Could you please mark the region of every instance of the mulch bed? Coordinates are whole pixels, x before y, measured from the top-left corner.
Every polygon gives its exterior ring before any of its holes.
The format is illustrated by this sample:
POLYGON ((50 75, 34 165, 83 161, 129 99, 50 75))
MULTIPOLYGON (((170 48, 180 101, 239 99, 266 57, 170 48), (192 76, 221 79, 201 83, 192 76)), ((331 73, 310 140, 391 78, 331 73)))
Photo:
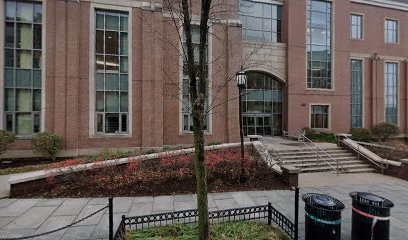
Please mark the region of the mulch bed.
MULTIPOLYGON (((44 197, 49 198, 72 197, 120 197, 151 196, 185 194, 192 194, 196 193, 196 181, 194 169, 193 155, 189 154, 175 157, 147 160, 132 164, 132 163, 120 166, 103 168, 90 172, 65 176, 65 182, 50 180, 54 186, 43 191, 19 197, 44 197)), ((239 148, 233 148, 227 152, 207 154, 208 192, 215 192, 244 191, 287 189, 289 188, 280 180, 280 176, 271 169, 257 154, 253 149, 248 149, 249 153, 245 161, 245 168, 249 177, 248 184, 244 186, 239 183, 239 179, 241 167, 241 162, 239 156, 239 148)))

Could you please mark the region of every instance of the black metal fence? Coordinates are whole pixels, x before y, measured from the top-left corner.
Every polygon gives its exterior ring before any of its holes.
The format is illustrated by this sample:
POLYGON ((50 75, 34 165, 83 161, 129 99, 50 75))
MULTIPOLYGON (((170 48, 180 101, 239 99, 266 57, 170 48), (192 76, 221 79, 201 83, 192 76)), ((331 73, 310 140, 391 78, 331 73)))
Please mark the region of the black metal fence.
MULTIPOLYGON (((269 202, 267 205, 258 206, 214 211, 209 212, 209 218, 211 223, 218 223, 235 221, 254 220, 266 220, 269 225, 273 223, 283 230, 292 240, 298 240, 298 204, 295 204, 295 224, 292 221, 279 211, 269 202)), ((164 226, 174 224, 192 224, 198 222, 198 209, 188 210, 165 213, 140 216, 128 217, 122 214, 122 219, 119 225, 116 233, 113 239, 118 240, 122 240, 127 230, 138 230, 150 227, 164 226)), ((298 201, 299 192, 297 188, 295 201, 298 201)))

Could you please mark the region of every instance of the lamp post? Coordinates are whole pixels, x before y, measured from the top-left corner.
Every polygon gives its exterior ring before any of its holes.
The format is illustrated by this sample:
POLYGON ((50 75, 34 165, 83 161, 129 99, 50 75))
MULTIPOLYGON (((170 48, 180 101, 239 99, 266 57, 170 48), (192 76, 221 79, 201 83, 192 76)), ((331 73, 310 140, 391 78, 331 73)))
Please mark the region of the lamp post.
POLYGON ((237 84, 239 91, 239 119, 240 131, 241 151, 241 170, 240 183, 242 184, 246 184, 247 182, 247 175, 245 174, 244 163, 244 142, 243 135, 242 114, 242 90, 245 88, 247 80, 247 76, 245 72, 241 70, 241 71, 236 74, 236 78, 237 84))

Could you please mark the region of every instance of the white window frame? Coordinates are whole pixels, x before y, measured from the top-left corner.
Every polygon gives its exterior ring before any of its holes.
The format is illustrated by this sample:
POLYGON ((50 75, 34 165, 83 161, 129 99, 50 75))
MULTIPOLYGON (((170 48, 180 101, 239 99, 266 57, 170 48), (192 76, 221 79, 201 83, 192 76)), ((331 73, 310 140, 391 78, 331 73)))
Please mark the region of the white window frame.
MULTIPOLYGON (((208 118, 208 128, 204 132, 205 135, 212 135, 212 112, 211 108, 212 100, 212 47, 213 25, 210 23, 208 23, 209 28, 208 31, 208 64, 207 62, 208 70, 208 101, 209 111, 207 116, 208 118)), ((183 54, 183 44, 181 40, 179 43, 179 55, 180 53, 179 60, 179 135, 190 135, 194 133, 191 131, 185 131, 183 128, 183 109, 182 111, 183 103, 182 101, 183 97, 183 54)), ((184 30, 182 23, 180 22, 179 26, 180 36, 183 36, 184 30)), ((192 25, 199 25, 200 23, 198 19, 192 20, 192 25)))
MULTIPOLYGON (((46 21, 47 13, 46 2, 42 0, 42 46, 41 50, 42 56, 41 65, 42 63, 41 70, 42 83, 41 88, 41 110, 40 117, 41 115, 40 124, 40 132, 45 132, 46 101, 46 64, 46 58, 47 54, 46 49, 46 21)), ((5 35, 4 37, 5 27, 5 0, 0 0, 0 32, 4 34, 0 37, 0 74, 2 81, 0 81, 0 130, 5 129, 5 113, 4 109, 5 105, 4 98, 5 91, 4 90, 4 79, 5 49, 5 35)), ((18 136, 16 137, 23 139, 30 138, 35 134, 31 135, 18 136)))
POLYGON ((384 109, 383 107, 384 113, 384 122, 388 122, 386 120, 387 115, 386 114, 386 106, 387 86, 387 74, 386 70, 387 64, 394 64, 397 66, 396 75, 396 101, 397 107, 396 105, 397 112, 396 116, 397 118, 397 122, 394 124, 398 126, 400 125, 400 112, 401 114, 400 108, 401 104, 399 103, 400 91, 400 75, 401 77, 400 70, 400 63, 397 61, 385 61, 383 67, 384 65, 384 80, 383 84, 384 98, 384 109))
POLYGON ((331 111, 331 104, 323 103, 310 103, 309 106, 309 126, 310 128, 315 130, 330 131, 331 129, 331 120, 332 116, 331 111), (328 120, 328 124, 327 128, 312 128, 312 116, 311 118, 312 110, 313 106, 327 106, 328 108, 328 117, 327 122, 328 120))
MULTIPOLYGON (((365 62, 364 58, 352 57, 350 60, 350 83, 352 78, 351 73, 351 61, 355 60, 360 61, 361 61, 361 89, 362 87, 361 95, 362 93, 361 100, 361 112, 362 110, 361 121, 362 121, 361 128, 364 128, 365 126, 365 105, 364 107, 365 101, 364 97, 365 95, 365 78, 364 80, 365 74, 365 62)), ((351 113, 352 108, 350 111, 350 121, 352 116, 351 113)), ((352 126, 352 122, 351 122, 350 123, 350 129, 352 126)), ((351 94, 351 87, 350 89, 350 96, 351 94)), ((350 107, 351 108, 351 105, 350 103, 350 107)))
POLYGON ((390 18, 385 18, 384 23, 384 42, 388 44, 398 44, 399 42, 399 31, 399 21, 398 19, 390 18), (390 21, 397 23, 396 24, 396 28, 394 32, 395 34, 395 41, 390 41, 388 38, 388 32, 391 31, 391 30, 387 28, 387 22, 390 21))
POLYGON ((132 57, 133 59, 132 50, 132 7, 124 7, 120 6, 91 3, 90 10, 90 21, 89 25, 90 29, 89 56, 89 137, 94 138, 119 137, 125 137, 127 138, 132 137, 132 118, 133 120, 132 111, 132 90, 132 57), (96 99, 95 82, 95 53, 96 25, 95 27, 96 19, 96 10, 115 11, 128 12, 128 120, 128 133, 97 133, 96 128, 96 110, 95 103, 96 99))
POLYGON ((363 40, 364 38, 364 17, 362 14, 352 13, 351 12, 350 19, 350 35, 351 39, 356 40, 363 40), (352 19, 353 21, 353 17, 356 17, 360 19, 360 25, 354 25, 352 19), (359 36, 354 36, 353 35, 353 27, 356 27, 357 29, 357 35, 358 35, 359 32, 359 36))

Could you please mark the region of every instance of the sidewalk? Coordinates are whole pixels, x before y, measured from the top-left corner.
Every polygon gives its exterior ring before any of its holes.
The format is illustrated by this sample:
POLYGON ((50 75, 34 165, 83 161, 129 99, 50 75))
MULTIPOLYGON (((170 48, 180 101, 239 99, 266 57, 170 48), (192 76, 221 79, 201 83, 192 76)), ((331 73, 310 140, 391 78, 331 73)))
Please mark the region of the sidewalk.
MULTIPOLYGON (((0 237, 19 237, 48 231, 71 223, 105 206, 108 202, 107 198, 80 198, 76 199, 0 199, 0 237)), ((341 200, 347 207, 343 212, 342 239, 350 239, 351 217, 351 201, 348 195, 350 191, 368 191, 388 198, 396 204, 392 211, 391 234, 393 240, 404 240, 408 234, 408 182, 375 174, 371 176, 343 175, 348 177, 340 177, 336 183, 330 183, 326 186, 321 186, 327 178, 335 179, 336 176, 315 175, 310 176, 303 176, 310 179, 306 186, 301 187, 301 193, 312 192, 326 193, 341 200), (350 184, 346 179, 358 179, 366 179, 362 184, 350 184), (368 183, 370 179, 375 179, 375 182, 368 183)), ((243 207, 257 205, 263 205, 270 201, 280 211, 293 220, 294 214, 294 191, 278 190, 280 191, 266 191, 219 193, 209 194, 209 210, 243 207)), ((119 198, 114 198, 114 211, 115 231, 120 220, 122 214, 133 216, 172 211, 191 209, 196 208, 196 195, 178 195, 174 196, 119 198)), ((108 211, 104 210, 76 226, 38 239, 66 240, 71 239, 108 239, 108 211)), ((300 235, 304 236, 304 203, 300 201, 300 235)))

